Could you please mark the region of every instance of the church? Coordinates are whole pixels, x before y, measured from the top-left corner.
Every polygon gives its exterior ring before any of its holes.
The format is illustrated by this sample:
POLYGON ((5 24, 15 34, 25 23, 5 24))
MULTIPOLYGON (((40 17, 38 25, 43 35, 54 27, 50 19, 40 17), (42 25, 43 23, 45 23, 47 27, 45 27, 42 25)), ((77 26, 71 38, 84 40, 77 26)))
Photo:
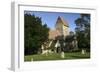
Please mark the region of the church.
MULTIPOLYGON (((60 41, 61 40, 56 38, 59 37, 63 36, 62 40, 63 38, 65 40, 67 36, 71 35, 70 34, 70 30, 68 22, 67 22, 60 16, 59 15, 55 24, 55 29, 53 30, 49 30, 49 34, 48 39, 50 39, 41 46, 42 52, 42 54, 47 53, 45 52, 51 53, 52 51, 56 53, 63 51, 65 50, 63 49, 62 49, 60 41), (45 45, 45 46, 44 47, 44 45, 45 45)), ((77 41, 73 41, 72 40, 71 45, 77 43, 77 41)), ((68 45, 66 48, 71 44, 69 42, 68 45)), ((68 44, 64 42, 63 42, 63 44, 68 44)), ((75 38, 74 40, 76 40, 75 38)))

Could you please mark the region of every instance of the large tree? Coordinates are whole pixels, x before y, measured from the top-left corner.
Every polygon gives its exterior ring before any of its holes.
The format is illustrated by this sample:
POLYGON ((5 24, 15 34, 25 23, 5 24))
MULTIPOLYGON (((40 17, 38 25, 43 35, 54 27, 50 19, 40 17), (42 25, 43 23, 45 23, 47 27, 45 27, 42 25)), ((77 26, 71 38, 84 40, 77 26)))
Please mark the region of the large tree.
POLYGON ((80 49, 84 49, 83 48, 89 51, 90 51, 90 14, 80 14, 80 18, 78 18, 75 20, 76 28, 76 34, 78 42, 78 46, 80 49))
POLYGON ((33 16, 35 15, 27 14, 28 13, 24 14, 24 42, 25 40, 24 44, 25 52, 24 51, 25 55, 26 55, 38 53, 38 52, 40 48, 44 41, 45 42, 48 38, 48 33, 49 29, 46 24, 42 24, 41 18, 39 17, 33 16))

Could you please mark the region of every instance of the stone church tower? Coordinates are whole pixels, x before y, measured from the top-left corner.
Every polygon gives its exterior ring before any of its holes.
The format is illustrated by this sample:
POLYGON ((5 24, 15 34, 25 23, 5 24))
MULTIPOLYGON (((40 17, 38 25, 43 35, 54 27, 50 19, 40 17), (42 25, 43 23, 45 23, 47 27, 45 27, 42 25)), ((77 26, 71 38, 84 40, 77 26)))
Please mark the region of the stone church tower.
POLYGON ((59 16, 57 19, 55 26, 55 29, 54 30, 50 30, 49 33, 49 39, 51 39, 56 40, 54 39, 58 36, 62 36, 63 34, 64 38, 70 34, 69 32, 70 32, 69 28, 69 24, 66 22, 65 22, 63 18, 59 16))
POLYGON ((59 16, 56 22, 55 29, 60 32, 60 34, 64 36, 65 37, 69 35, 70 33, 69 34, 70 30, 69 32, 69 26, 67 22, 65 22, 63 18, 59 16))

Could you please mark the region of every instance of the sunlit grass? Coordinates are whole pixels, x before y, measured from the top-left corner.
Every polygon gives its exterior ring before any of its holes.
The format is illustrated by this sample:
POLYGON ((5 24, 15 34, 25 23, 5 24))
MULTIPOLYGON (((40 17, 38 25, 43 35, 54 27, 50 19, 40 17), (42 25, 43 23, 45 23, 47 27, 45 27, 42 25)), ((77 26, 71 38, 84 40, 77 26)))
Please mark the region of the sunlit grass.
POLYGON ((63 60, 76 59, 89 59, 90 57, 90 53, 89 52, 85 54, 81 54, 81 52, 73 52, 69 53, 65 53, 65 58, 61 58, 61 54, 55 53, 50 54, 46 55, 44 54, 43 56, 42 54, 30 55, 24 57, 24 61, 31 61, 31 60, 35 61, 39 61, 52 60, 63 60))

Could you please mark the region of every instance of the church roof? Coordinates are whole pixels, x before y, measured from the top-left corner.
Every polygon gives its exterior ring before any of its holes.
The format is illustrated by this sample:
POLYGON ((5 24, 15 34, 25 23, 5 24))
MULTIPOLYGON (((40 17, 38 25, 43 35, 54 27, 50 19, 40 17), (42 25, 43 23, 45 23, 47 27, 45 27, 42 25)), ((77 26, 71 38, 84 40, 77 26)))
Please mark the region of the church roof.
POLYGON ((69 27, 68 23, 61 17, 59 16, 56 22, 56 24, 61 23, 65 26, 69 27))

